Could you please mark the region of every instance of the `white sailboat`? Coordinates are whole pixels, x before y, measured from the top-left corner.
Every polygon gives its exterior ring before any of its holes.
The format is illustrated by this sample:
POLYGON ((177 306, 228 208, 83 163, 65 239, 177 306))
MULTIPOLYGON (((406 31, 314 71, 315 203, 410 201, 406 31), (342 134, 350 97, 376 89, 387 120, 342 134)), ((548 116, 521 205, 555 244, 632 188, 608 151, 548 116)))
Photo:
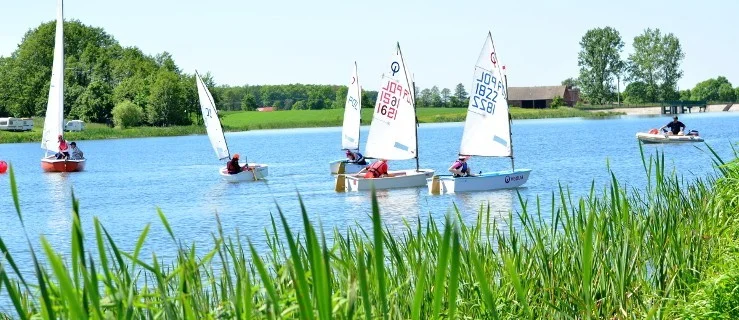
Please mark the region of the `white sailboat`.
POLYGON ((460 156, 511 157, 511 170, 492 172, 487 172, 472 176, 458 177, 451 175, 436 175, 432 178, 427 179, 428 190, 433 194, 513 188, 523 185, 528 179, 531 169, 515 169, 513 154, 511 134, 511 123, 507 98, 507 80, 501 69, 490 31, 476 64, 464 130, 459 151, 460 156))
POLYGON ((430 169, 419 169, 418 160, 417 123, 415 112, 415 87, 412 82, 400 49, 398 44, 390 62, 387 66, 387 73, 383 74, 374 111, 366 146, 365 155, 371 158, 389 160, 403 160, 416 159, 416 168, 405 170, 390 170, 387 176, 376 178, 365 178, 364 174, 344 175, 337 176, 336 191, 358 191, 376 189, 383 189, 413 187, 423 186, 428 178, 433 177, 434 171, 430 169))
POLYGON ((41 145, 42 149, 46 150, 45 155, 41 160, 41 166, 44 171, 49 172, 72 172, 84 170, 86 159, 80 159, 75 160, 67 159, 57 159, 55 155, 59 150, 58 138, 64 135, 63 115, 64 99, 64 53, 63 10, 63 0, 58 0, 57 7, 57 15, 55 37, 55 42, 52 71, 44 126, 41 145))
MULTIPOLYGON (((227 143, 213 98, 207 87, 197 72, 195 73, 199 99, 201 110, 209 139, 214 150, 219 160, 231 159, 231 155, 227 145, 227 143)), ((223 179, 229 182, 254 181, 265 178, 268 174, 268 166, 264 164, 251 163, 247 163, 250 170, 245 170, 236 174, 229 174, 225 166, 218 171, 223 179)))
MULTIPOLYGON (((361 87, 359 83, 356 61, 348 88, 342 130, 342 149, 354 152, 359 151, 360 138, 361 112, 361 87)), ((369 164, 362 165, 351 163, 344 159, 341 159, 330 162, 330 169, 332 174, 347 173, 357 173, 369 164)))

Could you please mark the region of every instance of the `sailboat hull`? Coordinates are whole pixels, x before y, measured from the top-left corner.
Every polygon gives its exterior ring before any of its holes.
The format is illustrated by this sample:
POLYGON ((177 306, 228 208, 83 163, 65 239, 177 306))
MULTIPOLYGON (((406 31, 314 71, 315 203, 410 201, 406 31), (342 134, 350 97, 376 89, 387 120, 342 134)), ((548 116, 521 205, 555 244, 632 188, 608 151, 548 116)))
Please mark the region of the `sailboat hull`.
POLYGON ((636 134, 638 140, 644 143, 673 143, 696 142, 702 142, 705 140, 699 136, 689 135, 675 135, 655 134, 645 133, 641 132, 636 134))
MULTIPOLYGON (((344 166, 344 172, 342 173, 348 174, 352 174, 356 173, 360 171, 368 165, 371 163, 369 163, 366 165, 360 165, 346 162, 344 166)), ((338 174, 341 163, 347 161, 345 160, 337 160, 330 162, 330 168, 331 174, 338 174)))
POLYGON ((421 169, 417 172, 414 168, 409 170, 389 171, 390 177, 374 178, 364 178, 363 174, 359 175, 348 175, 344 176, 345 182, 345 187, 346 191, 367 191, 371 190, 373 186, 376 190, 383 189, 390 189, 403 188, 418 187, 422 186, 426 183, 426 179, 432 177, 434 174, 434 170, 428 169, 421 169))
POLYGON ((79 160, 57 159, 53 156, 41 159, 41 166, 44 172, 76 172, 83 171, 85 166, 86 160, 84 159, 79 160))
POLYGON ((466 177, 438 176, 427 179, 427 185, 430 193, 434 193, 434 184, 438 182, 438 193, 442 194, 447 193, 453 193, 477 191, 487 191, 491 190, 515 188, 519 187, 527 182, 531 169, 518 169, 513 172, 509 171, 489 172, 483 173, 476 176, 466 177))
POLYGON ((263 180, 268 176, 268 166, 265 164, 249 163, 248 166, 253 169, 248 171, 243 171, 237 174, 229 174, 225 166, 218 171, 223 179, 228 182, 245 182, 263 180))

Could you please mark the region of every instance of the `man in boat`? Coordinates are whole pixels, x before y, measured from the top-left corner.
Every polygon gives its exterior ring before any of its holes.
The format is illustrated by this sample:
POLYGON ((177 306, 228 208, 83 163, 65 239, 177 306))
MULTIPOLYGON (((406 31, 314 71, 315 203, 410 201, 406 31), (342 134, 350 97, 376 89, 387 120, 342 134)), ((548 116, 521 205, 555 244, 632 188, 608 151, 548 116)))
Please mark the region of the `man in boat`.
POLYGON ((234 154, 232 158, 227 164, 227 170, 229 174, 237 174, 243 171, 249 171, 252 169, 248 167, 248 163, 243 166, 243 167, 239 165, 239 154, 234 154))
POLYGON ((70 159, 75 160, 80 160, 84 159, 84 155, 82 151, 77 147, 76 142, 72 142, 70 143, 71 151, 70 159))
POLYGON ((467 161, 468 157, 463 155, 459 155, 457 160, 452 164, 448 170, 452 173, 454 177, 460 177, 475 176, 471 172, 470 168, 466 161, 467 161))
POLYGON ((393 176, 388 173, 388 167, 386 159, 378 159, 380 160, 375 162, 358 172, 358 175, 364 173, 364 178, 380 178, 386 176, 393 176))
POLYGON ((367 165, 367 163, 363 155, 359 152, 353 152, 350 150, 346 150, 347 163, 351 163, 361 165, 367 165))
POLYGON ((62 135, 60 135, 62 134, 58 135, 59 148, 59 152, 57 153, 56 154, 56 159, 65 159, 69 158, 69 147, 67 143, 64 139, 62 135))
POLYGON ((672 121, 670 122, 666 125, 661 128, 660 127, 660 131, 664 130, 666 128, 670 128, 671 131, 667 131, 667 135, 683 135, 683 130, 685 129, 685 125, 682 122, 678 121, 678 117, 674 116, 672 121))

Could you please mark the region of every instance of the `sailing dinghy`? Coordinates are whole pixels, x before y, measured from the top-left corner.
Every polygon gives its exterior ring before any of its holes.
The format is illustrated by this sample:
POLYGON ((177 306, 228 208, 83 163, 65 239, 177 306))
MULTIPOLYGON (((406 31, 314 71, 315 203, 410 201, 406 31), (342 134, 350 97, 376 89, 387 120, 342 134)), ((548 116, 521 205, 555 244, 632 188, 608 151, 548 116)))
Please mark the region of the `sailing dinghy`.
MULTIPOLYGON (((195 74, 197 85, 199 100, 206 130, 212 146, 219 160, 231 159, 231 156, 221 124, 213 98, 207 87, 199 75, 196 70, 195 74)), ((223 179, 229 182, 256 181, 260 179, 264 179, 268 174, 268 166, 264 164, 251 163, 247 163, 250 170, 246 170, 236 174, 229 174, 225 166, 218 171, 223 179)))
MULTIPOLYGON (((358 78, 357 65, 355 61, 353 71, 347 93, 342 131, 342 149, 355 152, 359 151, 360 137, 361 107, 361 89, 358 78)), ((330 162, 330 169, 332 174, 348 173, 349 174, 356 173, 370 164, 360 165, 349 162, 345 159, 341 159, 330 162)))
POLYGON ((424 186, 426 179, 432 177, 435 172, 431 169, 419 169, 418 159, 417 122, 415 111, 415 87, 410 77, 398 43, 386 73, 383 74, 366 145, 365 156, 376 159, 393 160, 403 160, 416 159, 416 168, 405 170, 390 170, 387 176, 376 178, 365 178, 363 174, 337 175, 335 191, 359 191, 375 189, 384 189, 414 187, 424 186))
POLYGON ((472 176, 458 177, 451 175, 436 175, 426 180, 430 193, 434 194, 514 188, 523 185, 528 179, 531 169, 515 169, 513 154, 511 134, 511 123, 507 98, 507 80, 501 69, 500 63, 493 43, 490 31, 476 63, 472 86, 473 91, 470 95, 468 110, 459 152, 460 156, 511 157, 511 170, 492 172, 487 172, 472 176))
POLYGON ((63 14, 63 0, 59 0, 57 4, 57 15, 55 37, 55 43, 51 79, 47 105, 46 115, 42 137, 41 148, 46 150, 45 155, 41 160, 41 168, 46 172, 75 172, 84 170, 86 159, 57 159, 55 154, 59 152, 58 137, 63 137, 64 131, 64 113, 63 109, 64 105, 64 59, 63 14))

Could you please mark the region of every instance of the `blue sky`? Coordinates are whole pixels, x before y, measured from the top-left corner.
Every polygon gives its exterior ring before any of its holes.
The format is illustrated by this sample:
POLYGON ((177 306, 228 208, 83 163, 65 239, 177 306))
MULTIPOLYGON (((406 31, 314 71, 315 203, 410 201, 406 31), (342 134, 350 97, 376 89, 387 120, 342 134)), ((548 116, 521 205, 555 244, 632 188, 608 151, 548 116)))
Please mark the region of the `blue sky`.
MULTIPOLYGON (((577 57, 581 37, 590 28, 612 26, 620 32, 625 44, 623 56, 631 52, 633 38, 649 26, 673 33, 680 39, 685 55, 682 65, 684 76, 679 82, 680 89, 691 88, 698 82, 720 75, 725 75, 734 86, 739 86, 739 41, 736 37, 739 30, 739 0, 670 1, 659 0, 585 1, 573 0, 551 1, 450 1, 293 1, 216 0, 204 1, 182 0, 134 0, 120 1, 66 0, 65 19, 79 19, 86 24, 103 28, 124 46, 137 46, 148 54, 169 51, 183 71, 211 72, 217 83, 230 85, 303 83, 322 84, 347 84, 353 61, 357 60, 362 87, 377 90, 381 71, 398 40, 419 87, 452 87, 460 82, 469 87, 474 64, 487 32, 491 31, 500 58, 507 67, 510 86, 557 85, 564 79, 578 74, 577 57)), ((7 56, 14 50, 28 29, 55 18, 56 0, 1 0, 0 5, 0 55, 7 56)))

